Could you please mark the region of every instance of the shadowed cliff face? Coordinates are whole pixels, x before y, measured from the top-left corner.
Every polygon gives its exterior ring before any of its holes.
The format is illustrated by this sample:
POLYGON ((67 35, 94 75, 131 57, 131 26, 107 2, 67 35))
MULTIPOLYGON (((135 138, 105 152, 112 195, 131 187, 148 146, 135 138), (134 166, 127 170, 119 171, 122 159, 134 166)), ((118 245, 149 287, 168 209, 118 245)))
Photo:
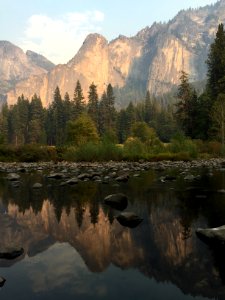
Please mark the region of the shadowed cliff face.
POLYGON ((18 82, 22 80, 26 79, 32 75, 40 75, 45 74, 55 66, 44 57, 33 52, 29 51, 25 54, 20 48, 6 41, 0 41, 0 79, 1 83, 0 88, 0 94, 6 93, 10 89, 18 82))
POLYGON ((201 81, 205 79, 206 75, 206 65, 205 63, 210 45, 213 41, 217 30, 218 24, 225 21, 225 1, 221 0, 214 5, 194 10, 181 11, 177 16, 166 24, 160 24, 154 23, 151 27, 147 27, 139 32, 136 36, 129 38, 124 36, 120 36, 116 39, 108 43, 104 37, 98 34, 92 34, 87 37, 77 54, 66 64, 57 66, 47 74, 40 75, 40 71, 30 73, 37 75, 18 83, 7 95, 9 104, 15 103, 19 95, 23 94, 30 98, 36 93, 40 95, 44 105, 47 106, 51 103, 56 86, 58 85, 63 95, 68 92, 72 98, 76 81, 80 80, 85 96, 87 96, 89 86, 93 81, 98 87, 98 92, 100 96, 109 82, 116 88, 127 88, 132 85, 133 89, 142 87, 144 94, 146 89, 149 89, 152 94, 162 94, 167 92, 179 83, 180 71, 183 70, 190 74, 191 81, 201 81))

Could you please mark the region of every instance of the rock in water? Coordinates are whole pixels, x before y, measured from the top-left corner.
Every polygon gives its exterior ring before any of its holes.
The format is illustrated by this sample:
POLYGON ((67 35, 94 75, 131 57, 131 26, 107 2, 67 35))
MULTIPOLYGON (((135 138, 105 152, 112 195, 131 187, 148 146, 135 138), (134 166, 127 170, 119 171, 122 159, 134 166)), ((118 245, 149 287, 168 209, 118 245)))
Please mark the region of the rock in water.
POLYGON ((132 212, 125 212, 123 213, 122 213, 116 217, 117 221, 123 226, 133 228, 137 227, 137 226, 144 220, 132 212))
POLYGON ((128 203, 128 201, 127 196, 121 193, 117 193, 119 194, 114 194, 108 195, 108 196, 104 198, 104 203, 118 210, 123 210, 127 207, 128 203))
POLYGON ((4 277, 0 276, 0 287, 3 287, 6 281, 6 279, 4 277))
POLYGON ((22 248, 18 250, 14 250, 9 252, 0 252, 0 259, 7 259, 9 260, 14 259, 20 256, 24 253, 24 249, 22 248))
POLYGON ((221 245, 225 244, 225 225, 222 226, 214 228, 209 228, 205 229, 199 228, 196 230, 196 233, 199 238, 205 242, 209 244, 221 244, 221 245))
POLYGON ((31 187, 34 189, 37 189, 42 188, 42 184, 37 182, 38 183, 33 183, 35 184, 31 187))

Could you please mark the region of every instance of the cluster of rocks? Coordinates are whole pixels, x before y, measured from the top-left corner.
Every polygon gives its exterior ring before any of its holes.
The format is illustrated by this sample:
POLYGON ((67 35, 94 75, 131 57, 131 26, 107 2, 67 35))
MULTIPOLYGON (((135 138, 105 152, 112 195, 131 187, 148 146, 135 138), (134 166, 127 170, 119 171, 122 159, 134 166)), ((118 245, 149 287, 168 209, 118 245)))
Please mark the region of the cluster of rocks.
MULTIPOLYGON (((65 161, 56 163, 52 162, 26 163, 0 163, 0 172, 4 173, 8 173, 6 177, 15 187, 19 185, 21 173, 27 173, 38 172, 47 178, 50 179, 60 180, 60 185, 74 185, 81 181, 92 181, 106 183, 113 181, 120 182, 127 182, 130 177, 138 177, 144 171, 150 170, 163 171, 172 168, 179 168, 185 180, 191 180, 195 179, 192 173, 191 175, 189 170, 196 168, 201 168, 205 167, 209 169, 209 173, 214 169, 225 170, 225 159, 211 159, 209 160, 197 160, 188 162, 180 161, 175 162, 171 161, 149 162, 142 161, 136 162, 113 162, 113 161, 101 163, 83 163, 65 162, 65 161)), ((173 176, 167 175, 161 178, 161 182, 175 179, 173 176)), ((38 182, 32 187, 35 189, 41 188, 42 184, 38 182)))
MULTIPOLYGON (((104 203, 114 209, 122 211, 126 209, 128 205, 128 200, 127 196, 121 193, 116 193, 118 194, 111 194, 104 198, 104 203)), ((123 212, 119 214, 116 218, 119 223, 123 226, 133 228, 137 227, 143 220, 142 218, 141 218, 133 212, 130 212, 126 211, 128 212, 123 212)))

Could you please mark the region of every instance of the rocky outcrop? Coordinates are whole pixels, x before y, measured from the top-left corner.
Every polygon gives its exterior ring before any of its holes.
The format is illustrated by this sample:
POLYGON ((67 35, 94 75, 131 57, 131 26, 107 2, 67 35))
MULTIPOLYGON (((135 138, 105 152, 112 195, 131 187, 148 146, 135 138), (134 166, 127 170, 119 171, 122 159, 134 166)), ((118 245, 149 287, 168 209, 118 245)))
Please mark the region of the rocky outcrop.
POLYGON ((30 51, 25 54, 22 49, 18 47, 7 41, 0 41, 0 95, 5 93, 15 86, 15 84, 23 80, 28 78, 32 75, 41 75, 47 73, 54 65, 42 56, 30 51))
POLYGON ((27 52, 26 50, 26 55, 31 63, 33 63, 43 69, 47 71, 48 71, 52 70, 55 66, 55 64, 54 64, 42 55, 39 54, 30 50, 28 50, 27 52))
MULTIPOLYGON (((179 83, 180 71, 183 70, 190 74, 190 80, 198 82, 204 80, 206 75, 206 60, 209 47, 213 40, 219 23, 225 22, 225 1, 222 0, 213 5, 194 10, 181 11, 177 16, 166 24, 154 23, 151 27, 147 27, 139 32, 133 37, 129 38, 121 35, 116 39, 108 43, 104 37, 98 34, 89 34, 77 54, 66 64, 57 66, 47 74, 42 75, 37 71, 34 76, 30 77, 24 81, 18 83, 7 95, 9 104, 13 104, 19 95, 24 94, 30 99, 35 92, 40 96, 43 102, 44 106, 48 106, 52 100, 53 92, 58 84, 63 96, 67 91, 72 97, 76 81, 80 80, 85 96, 87 96, 89 86, 93 81, 98 87, 98 92, 100 96, 108 83, 120 89, 124 88, 121 92, 121 99, 116 99, 121 105, 125 105, 119 101, 123 98, 124 91, 141 89, 144 94, 147 88, 153 94, 162 94, 168 92, 179 83)), ((27 56, 40 67, 46 66, 40 58, 28 51, 27 56)))

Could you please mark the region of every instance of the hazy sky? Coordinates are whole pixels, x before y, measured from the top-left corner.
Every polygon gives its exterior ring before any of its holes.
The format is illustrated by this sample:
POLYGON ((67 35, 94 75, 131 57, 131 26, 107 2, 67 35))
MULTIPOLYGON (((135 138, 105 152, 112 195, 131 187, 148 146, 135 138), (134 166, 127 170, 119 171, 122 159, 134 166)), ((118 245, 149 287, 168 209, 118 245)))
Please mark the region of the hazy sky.
POLYGON ((65 63, 74 56, 88 33, 95 32, 101 33, 109 40, 115 39, 120 33, 127 36, 133 36, 140 30, 147 26, 151 26, 154 21, 167 21, 173 18, 181 9, 192 8, 203 6, 217 2, 216 0, 121 0, 20 0, 0 0, 0 40, 7 40, 21 47, 25 50, 32 50, 44 55, 55 63, 65 63))

